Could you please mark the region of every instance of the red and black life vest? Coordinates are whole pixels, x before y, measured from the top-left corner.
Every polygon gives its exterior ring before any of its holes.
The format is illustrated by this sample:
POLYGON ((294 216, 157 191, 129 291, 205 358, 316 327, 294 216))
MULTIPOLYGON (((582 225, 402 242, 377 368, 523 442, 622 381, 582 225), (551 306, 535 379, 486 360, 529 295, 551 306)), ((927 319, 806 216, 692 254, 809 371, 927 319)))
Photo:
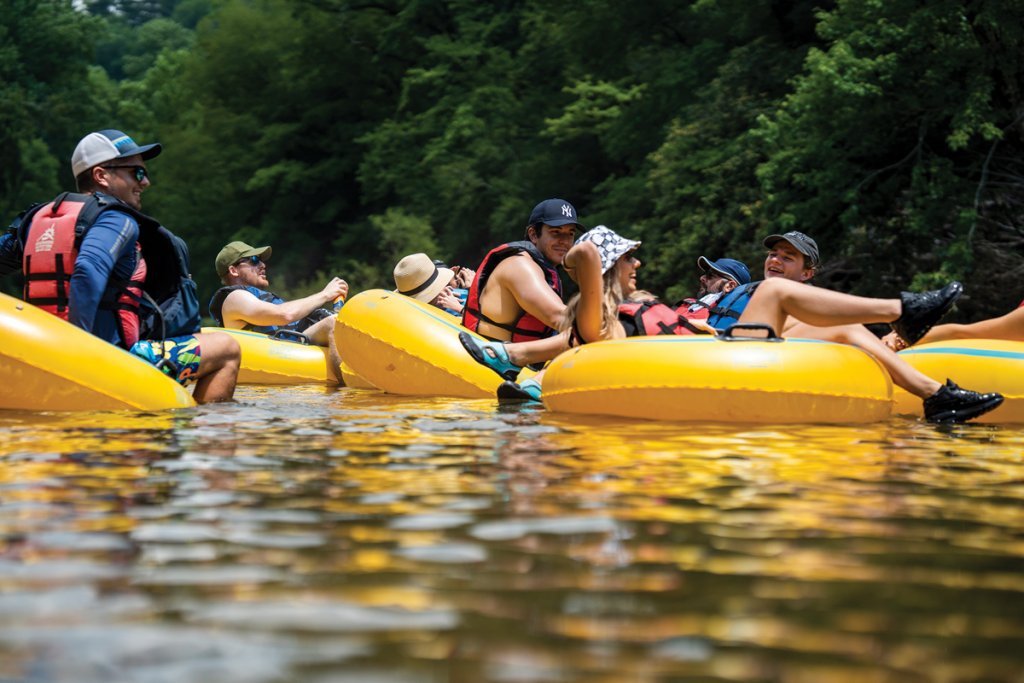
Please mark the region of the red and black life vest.
MULTIPOLYGON (((23 239, 24 300, 65 320, 68 316, 70 282, 78 252, 85 234, 104 211, 116 206, 106 198, 90 194, 63 193, 51 202, 34 208, 24 218, 28 226, 23 239)), ((139 339, 139 308, 147 270, 138 241, 135 246, 138 253, 137 266, 127 282, 112 282, 118 292, 111 303, 100 304, 105 308, 114 310, 123 344, 128 348, 139 339)), ((127 207, 118 202, 116 208, 123 211, 127 207)))
POLYGON ((695 298, 688 298, 683 300, 676 305, 676 311, 682 317, 688 320, 695 320, 706 321, 709 317, 711 308, 716 304, 710 304, 695 298))
POLYGON ((497 265, 509 257, 526 252, 542 270, 547 283, 561 299, 563 295, 561 283, 556 268, 537 248, 531 241, 524 240, 507 243, 494 248, 484 258, 476 272, 476 276, 470 287, 463 313, 462 325, 473 331, 479 332, 479 323, 483 322, 512 332, 511 342, 526 341, 550 336, 556 332, 534 316, 525 312, 512 323, 499 323, 484 315, 480 309, 480 295, 497 265))
POLYGON ((620 303, 618 311, 619 318, 628 336, 686 335, 709 334, 709 332, 693 325, 677 310, 656 300, 632 301, 620 303))

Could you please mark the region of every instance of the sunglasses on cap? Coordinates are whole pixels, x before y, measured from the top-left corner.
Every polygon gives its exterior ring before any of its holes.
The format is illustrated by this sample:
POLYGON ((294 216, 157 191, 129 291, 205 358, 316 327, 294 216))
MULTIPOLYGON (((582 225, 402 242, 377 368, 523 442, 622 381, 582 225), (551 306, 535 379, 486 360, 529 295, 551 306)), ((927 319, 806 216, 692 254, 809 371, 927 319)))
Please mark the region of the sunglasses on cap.
POLYGON ((130 169, 134 171, 133 175, 137 182, 141 183, 149 177, 147 169, 140 165, 129 165, 127 166, 113 166, 101 167, 107 170, 122 169, 130 169))
POLYGON ((256 255, 251 255, 253 256, 246 257, 235 262, 233 265, 239 265, 243 263, 248 263, 252 266, 255 267, 259 265, 263 262, 260 256, 256 255))

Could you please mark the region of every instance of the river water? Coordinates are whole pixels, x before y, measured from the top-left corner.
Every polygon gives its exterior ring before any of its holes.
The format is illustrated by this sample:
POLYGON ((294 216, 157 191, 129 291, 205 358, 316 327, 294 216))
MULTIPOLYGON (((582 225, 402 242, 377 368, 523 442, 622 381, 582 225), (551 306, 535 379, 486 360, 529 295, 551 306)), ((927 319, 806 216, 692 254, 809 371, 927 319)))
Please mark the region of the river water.
POLYGON ((411 399, 352 389, 239 387, 237 403, 162 414, 0 414, 0 681, 309 683, 508 682, 542 681, 961 682, 1024 682, 1024 428, 985 426, 936 427, 902 418, 867 427, 639 423, 553 415, 535 406, 455 399, 411 399))

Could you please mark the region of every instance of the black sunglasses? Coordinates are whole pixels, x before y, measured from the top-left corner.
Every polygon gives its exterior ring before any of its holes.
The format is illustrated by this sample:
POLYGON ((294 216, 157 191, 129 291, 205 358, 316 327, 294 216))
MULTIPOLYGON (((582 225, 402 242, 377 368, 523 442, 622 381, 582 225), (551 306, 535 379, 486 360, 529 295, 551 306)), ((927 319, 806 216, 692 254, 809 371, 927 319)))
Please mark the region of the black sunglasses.
POLYGON ((101 167, 107 170, 120 169, 132 169, 134 172, 134 178, 140 183, 149 178, 147 169, 140 165, 131 165, 129 166, 113 166, 101 167))
POLYGON ((252 256, 241 259, 232 264, 237 266, 238 265, 247 262, 254 267, 255 267, 262 263, 261 257, 257 255, 252 255, 252 256))

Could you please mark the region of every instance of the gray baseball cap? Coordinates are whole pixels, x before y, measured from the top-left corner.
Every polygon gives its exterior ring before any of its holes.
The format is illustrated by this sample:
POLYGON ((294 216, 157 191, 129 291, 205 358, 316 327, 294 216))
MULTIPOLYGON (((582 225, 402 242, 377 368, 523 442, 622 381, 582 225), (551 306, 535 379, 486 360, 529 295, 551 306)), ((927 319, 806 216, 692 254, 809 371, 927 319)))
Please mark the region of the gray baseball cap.
POLYGON ((809 259, 809 267, 814 268, 820 265, 820 258, 818 246, 814 240, 802 232, 796 231, 790 231, 783 234, 776 234, 770 235, 764 239, 763 243, 764 247, 770 249, 779 241, 786 241, 793 245, 797 250, 809 259))
POLYGON ((84 171, 103 163, 116 159, 137 155, 141 155, 142 159, 147 160, 158 156, 162 150, 161 144, 157 143, 139 146, 131 137, 120 131, 111 129, 107 129, 89 134, 80 140, 72 155, 72 167, 73 175, 77 177, 84 171))

